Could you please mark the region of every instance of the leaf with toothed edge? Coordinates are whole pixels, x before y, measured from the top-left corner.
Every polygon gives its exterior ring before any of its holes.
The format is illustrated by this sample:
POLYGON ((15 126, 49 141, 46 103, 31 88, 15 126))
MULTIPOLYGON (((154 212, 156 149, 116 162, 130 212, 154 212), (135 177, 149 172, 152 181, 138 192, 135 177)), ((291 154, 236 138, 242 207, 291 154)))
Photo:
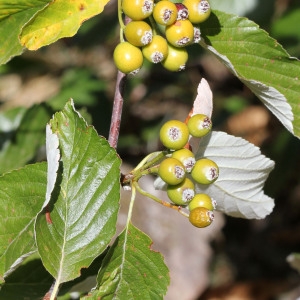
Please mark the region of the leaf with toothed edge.
POLYGON ((88 296, 83 300, 98 299, 117 299, 121 300, 125 299, 148 300, 162 299, 166 293, 169 282, 169 277, 168 270, 161 254, 150 249, 151 241, 148 236, 129 223, 121 234, 117 238, 105 257, 97 278, 97 288, 88 296))
POLYGON ((260 99, 266 106, 282 123, 291 133, 298 137, 300 136, 300 108, 299 104, 300 90, 300 61, 288 54, 277 41, 272 38, 255 23, 247 19, 217 11, 213 11, 209 19, 201 25, 201 38, 200 45, 212 53, 260 99))
POLYGON ((217 203, 217 210, 221 211, 230 216, 251 219, 261 219, 272 212, 274 205, 273 199, 264 194, 263 189, 264 184, 269 174, 272 170, 274 166, 274 162, 261 154, 259 148, 241 138, 235 137, 222 132, 213 132, 202 138, 196 155, 196 159, 206 157, 216 162, 219 167, 219 177, 212 185, 204 185, 196 184, 196 192, 209 194, 217 203))
POLYGON ((50 123, 52 132, 56 134, 59 140, 59 148, 61 155, 60 167, 48 207, 50 215, 46 218, 45 213, 39 214, 35 224, 37 247, 45 268, 60 284, 80 276, 80 270, 89 266, 93 260, 105 250, 115 233, 117 216, 119 207, 120 189, 119 181, 120 175, 120 160, 115 151, 104 138, 99 136, 92 126, 88 126, 83 118, 76 112, 71 99, 61 112, 56 113, 50 123))

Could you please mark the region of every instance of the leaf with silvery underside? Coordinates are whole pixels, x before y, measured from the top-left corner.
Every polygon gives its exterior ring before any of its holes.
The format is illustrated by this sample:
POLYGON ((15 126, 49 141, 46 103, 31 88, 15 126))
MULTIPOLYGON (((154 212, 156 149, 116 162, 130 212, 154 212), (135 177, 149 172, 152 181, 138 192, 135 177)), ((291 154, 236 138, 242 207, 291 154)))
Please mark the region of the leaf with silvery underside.
POLYGON ((225 13, 218 11, 213 11, 209 19, 205 22, 201 24, 201 38, 200 45, 209 51, 214 55, 258 97, 265 105, 282 123, 291 133, 298 137, 300 136, 300 108, 299 104, 300 94, 300 61, 290 56, 277 41, 272 38, 256 24, 248 19, 225 13))
POLYGON ((219 177, 212 185, 204 185, 196 184, 196 191, 209 194, 217 203, 217 210, 221 211, 230 216, 251 219, 262 219, 272 212, 274 205, 273 199, 264 194, 263 189, 266 180, 274 166, 274 162, 261 154, 259 148, 241 138, 235 137, 222 132, 213 132, 202 138, 196 155, 196 159, 206 157, 216 162, 219 167, 219 177))
MULTIPOLYGON (((80 270, 89 266, 95 258, 99 256, 106 248, 114 235, 116 228, 116 223, 119 206, 120 190, 120 160, 114 149, 110 146, 105 138, 99 136, 93 127, 87 125, 85 121, 75 109, 71 99, 61 112, 56 113, 50 121, 51 130, 59 138, 59 147, 61 158, 57 176, 50 200, 45 210, 37 218, 35 226, 38 250, 45 267, 56 280, 57 285, 71 280, 80 276, 80 270)), ((47 162, 56 164, 57 160, 47 162)))

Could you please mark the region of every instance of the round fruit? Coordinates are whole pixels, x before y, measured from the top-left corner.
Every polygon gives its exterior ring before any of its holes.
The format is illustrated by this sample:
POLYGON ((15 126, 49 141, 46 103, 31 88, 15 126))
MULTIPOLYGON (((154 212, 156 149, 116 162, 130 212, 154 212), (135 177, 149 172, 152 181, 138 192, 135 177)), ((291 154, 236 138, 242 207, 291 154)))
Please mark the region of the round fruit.
POLYGON ((167 158, 161 162, 159 168, 158 173, 162 180, 171 185, 176 185, 182 182, 186 176, 185 169, 182 163, 178 160, 170 157, 171 158, 167 158))
POLYGON ((174 23, 174 24, 167 26, 165 32, 167 41, 172 45, 176 47, 184 47, 192 43, 194 38, 194 28, 192 24, 189 20, 179 20, 174 23))
POLYGON ((213 161, 207 158, 203 158, 198 160, 197 160, 191 172, 191 175, 194 180, 199 183, 205 185, 210 184, 217 180, 217 179, 219 175, 219 169, 217 164, 213 161))
POLYGON ((198 114, 194 115, 189 119, 187 124, 190 134, 195 137, 199 138, 204 136, 210 132, 212 127, 212 124, 211 119, 207 116, 203 114, 198 114))
POLYGON ((161 127, 160 132, 160 139, 162 143, 165 147, 173 150, 177 150, 183 148, 186 144, 188 142, 189 134, 188 128, 186 124, 180 121, 176 120, 171 120, 169 121, 168 121, 161 127))
POLYGON ((167 194, 169 198, 174 204, 179 205, 187 205, 193 198, 195 194, 194 188, 194 184, 190 179, 186 178, 182 182, 176 185, 168 185, 167 190, 167 194))
POLYGON ((213 212, 204 207, 197 207, 191 211, 189 215, 189 219, 190 223, 196 227, 201 228, 203 228, 209 226, 212 222, 214 218, 214 216, 213 212))
POLYGON ((148 17, 152 14, 153 10, 153 0, 122 0, 122 9, 125 15, 126 15, 133 20, 142 20, 148 17))
POLYGON ((188 53, 186 49, 184 48, 178 48, 173 46, 169 44, 168 47, 168 54, 165 60, 162 61, 162 63, 163 67, 170 71, 171 71, 175 72, 184 70, 188 59, 188 53))
POLYGON ((129 73, 136 74, 139 70, 141 67, 143 63, 143 56, 141 50, 128 42, 122 42, 116 46, 113 56, 115 64, 120 71, 127 74, 129 73))
POLYGON ((124 30, 124 34, 127 41, 133 45, 139 47, 144 46, 148 44, 152 41, 152 30, 151 26, 147 23, 143 21, 130 21, 126 26, 124 30))
POLYGON ((159 35, 155 35, 152 39, 152 42, 142 48, 142 52, 145 58, 151 62, 154 63, 158 63, 162 61, 167 57, 168 51, 168 45, 166 39, 159 35))
POLYGON ((155 20, 158 24, 164 25, 168 25, 172 24, 176 21, 177 17, 177 10, 176 6, 173 2, 165 0, 164 0, 157 2, 154 7, 153 12, 153 16, 155 20))
POLYGON ((208 19, 211 13, 211 8, 209 2, 206 0, 184 0, 183 3, 187 8, 189 12, 189 16, 188 18, 191 22, 195 24, 203 22, 208 19))
POLYGON ((189 12, 188 11, 187 7, 181 3, 175 3, 177 10, 177 20, 186 20, 188 17, 189 12))
POLYGON ((209 195, 202 193, 200 194, 196 194, 189 204, 188 207, 190 211, 191 211, 197 207, 204 207, 209 210, 211 211, 215 209, 216 207, 216 203, 214 200, 213 201, 209 195))
POLYGON ((187 173, 191 172, 192 169, 195 163, 195 157, 193 153, 193 152, 188 149, 184 148, 177 150, 172 153, 172 157, 175 158, 181 162, 185 168, 187 173))

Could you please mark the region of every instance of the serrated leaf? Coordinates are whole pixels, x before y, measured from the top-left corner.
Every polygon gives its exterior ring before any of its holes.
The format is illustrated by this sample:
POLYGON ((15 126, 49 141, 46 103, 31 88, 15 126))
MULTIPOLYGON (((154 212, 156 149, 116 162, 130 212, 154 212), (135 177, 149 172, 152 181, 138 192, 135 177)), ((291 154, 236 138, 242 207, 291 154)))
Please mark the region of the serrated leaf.
POLYGON ((44 8, 51 1, 47 0, 5 0, 1 0, 0 5, 0 65, 5 63, 10 60, 13 56, 19 55, 23 52, 24 48, 20 43, 19 36, 23 27, 36 13, 44 8))
POLYGON ((230 216, 251 219, 255 218, 260 219, 271 213, 274 206, 274 200, 263 193, 263 189, 264 183, 274 166, 274 162, 262 155, 259 148, 241 138, 235 137, 222 132, 214 132, 202 138, 195 158, 208 157, 218 164, 220 171, 219 179, 212 184, 207 186, 196 184, 196 192, 205 192, 217 201, 217 210, 221 211, 230 216))
POLYGON ((35 227, 38 250, 45 267, 56 280, 57 284, 68 281, 80 276, 80 269, 88 267, 95 258, 104 251, 115 233, 117 216, 119 206, 120 188, 119 184, 120 172, 120 160, 115 151, 104 138, 99 136, 92 126, 88 126, 83 118, 75 110, 71 100, 61 112, 55 114, 54 118, 50 122, 52 131, 56 133, 59 139, 59 147, 61 154, 61 168, 47 210, 38 216, 35 227))
POLYGON ((36 215, 39 212, 44 201, 46 189, 46 163, 38 163, 40 164, 29 165, 23 168, 4 175, 0 177, 0 203, 1 201, 0 211, 0 281, 12 271, 28 255, 36 250, 34 238, 34 223, 36 215))
POLYGON ((36 50, 43 46, 53 43, 61 38, 74 36, 84 21, 102 12, 104 7, 109 0, 101 0, 97 1, 89 0, 76 0, 72 1, 60 0, 51 1, 47 7, 36 15, 24 28, 20 36, 21 44, 28 48, 30 50, 36 50))
POLYGON ((212 9, 215 9, 229 13, 234 14, 241 16, 243 16, 250 12, 257 6, 258 2, 258 0, 227 0, 226 2, 222 0, 210 0, 209 2, 211 6, 212 9))
POLYGON ((0 155, 0 174, 23 166, 34 158, 39 147, 44 144, 45 134, 45 126, 51 115, 47 107, 43 105, 38 105, 30 108, 20 116, 16 115, 17 120, 15 124, 19 126, 10 127, 1 132, 0 146, 1 150, 0 155))
POLYGON ((118 237, 113 244, 103 262, 97 278, 97 290, 84 299, 101 299, 105 300, 112 299, 134 299, 138 300, 141 299, 145 300, 152 299, 162 299, 166 293, 169 282, 168 270, 164 263, 162 255, 150 249, 151 242, 150 238, 130 223, 118 237))
POLYGON ((300 62, 295 58, 290 57, 286 51, 273 39, 263 30, 259 28, 257 24, 245 18, 242 18, 217 11, 214 11, 210 18, 201 25, 201 32, 202 38, 200 44, 214 55, 236 76, 257 95, 267 107, 282 123, 289 131, 299 137, 300 135, 300 108, 299 104, 300 92, 300 62))

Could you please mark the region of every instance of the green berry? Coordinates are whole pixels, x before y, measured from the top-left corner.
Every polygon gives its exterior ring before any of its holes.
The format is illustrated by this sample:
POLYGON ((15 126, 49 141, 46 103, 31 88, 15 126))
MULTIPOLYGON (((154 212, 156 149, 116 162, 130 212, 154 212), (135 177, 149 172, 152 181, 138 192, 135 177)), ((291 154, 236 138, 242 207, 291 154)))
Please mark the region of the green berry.
POLYGON ((152 41, 152 30, 151 26, 147 23, 143 21, 130 21, 126 26, 124 30, 124 34, 127 41, 133 45, 139 47, 144 46, 148 44, 152 41))
POLYGON ((204 136, 210 132, 212 127, 212 124, 211 119, 207 116, 203 114, 198 114, 194 115, 189 119, 187 124, 190 134, 195 137, 199 138, 204 136))
POLYGON ((118 44, 114 51, 113 57, 116 65, 119 70, 124 73, 127 74, 131 73, 132 74, 136 74, 139 70, 141 67, 143 63, 143 56, 141 50, 128 42, 123 42, 119 44, 118 44))
POLYGON ((183 165, 179 160, 170 157, 165 159, 161 162, 159 167, 158 174, 161 178, 164 181, 168 184, 172 185, 176 185, 180 183, 184 180, 186 175, 184 166, 183 165))
POLYGON ((167 57, 168 51, 168 45, 166 39, 159 35, 155 35, 152 39, 151 43, 150 43, 142 48, 142 52, 145 58, 151 62, 154 63, 158 63, 162 61, 167 57))
POLYGON ((177 17, 177 8, 176 6, 173 2, 165 0, 164 0, 157 2, 153 10, 153 16, 155 20, 158 24, 164 25, 168 25, 172 24, 176 21, 177 17))
POLYGON ((188 18, 191 22, 195 24, 205 22, 203 21, 207 20, 211 13, 211 8, 209 2, 206 0, 184 0, 182 3, 186 6, 189 12, 189 14, 188 18))
POLYGON ((195 163, 195 157, 193 153, 193 152, 188 149, 184 148, 177 150, 172 153, 172 157, 175 158, 181 162, 184 166, 186 170, 186 172, 190 173, 195 163))
POLYGON ((169 44, 168 47, 168 54, 165 60, 162 61, 162 63, 163 67, 170 71, 171 71, 175 72, 184 70, 188 59, 188 53, 186 49, 185 48, 181 48, 175 47, 169 44))
POLYGON ((195 194, 194 188, 194 184, 189 178, 185 178, 182 182, 176 185, 168 185, 167 190, 167 194, 169 198, 174 204, 179 205, 186 205, 191 201, 195 194))
POLYGON ((174 24, 167 26, 165 32, 167 41, 172 45, 175 47, 184 47, 192 43, 194 39, 194 28, 192 24, 189 20, 179 20, 174 23, 174 24))
POLYGON ((196 194, 189 204, 188 207, 190 211, 191 211, 197 207, 204 207, 209 210, 211 211, 215 209, 216 207, 216 203, 209 195, 202 193, 198 193, 200 194, 196 194))
POLYGON ((168 121, 161 127, 160 132, 160 139, 162 143, 165 147, 173 150, 177 150, 182 148, 187 144, 189 137, 189 133, 188 128, 186 124, 180 121, 176 120, 171 120, 169 121, 168 121))
POLYGON ((153 10, 153 0, 122 0, 122 9, 125 15, 126 15, 133 20, 142 20, 148 17, 152 14, 153 10))
POLYGON ((210 184, 217 180, 217 179, 219 175, 219 169, 217 164, 213 161, 207 158, 203 158, 198 160, 197 160, 191 172, 191 175, 194 180, 199 183, 205 185, 210 184))
POLYGON ((204 207, 197 207, 190 211, 189 218, 190 223, 196 227, 201 228, 203 228, 209 226, 212 222, 214 218, 214 216, 213 212, 204 207))

